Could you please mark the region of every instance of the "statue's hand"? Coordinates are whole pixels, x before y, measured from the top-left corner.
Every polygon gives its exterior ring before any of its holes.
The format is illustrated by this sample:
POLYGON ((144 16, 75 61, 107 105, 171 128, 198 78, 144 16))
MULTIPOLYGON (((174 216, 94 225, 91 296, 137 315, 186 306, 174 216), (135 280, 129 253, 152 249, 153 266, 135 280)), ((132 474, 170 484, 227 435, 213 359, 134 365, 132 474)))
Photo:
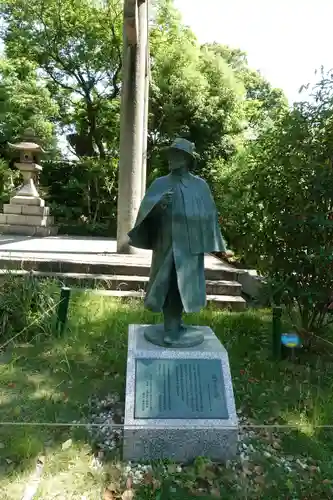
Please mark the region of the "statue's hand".
POLYGON ((173 192, 169 191, 163 195, 160 201, 162 208, 165 208, 171 204, 172 200, 172 193, 173 192))

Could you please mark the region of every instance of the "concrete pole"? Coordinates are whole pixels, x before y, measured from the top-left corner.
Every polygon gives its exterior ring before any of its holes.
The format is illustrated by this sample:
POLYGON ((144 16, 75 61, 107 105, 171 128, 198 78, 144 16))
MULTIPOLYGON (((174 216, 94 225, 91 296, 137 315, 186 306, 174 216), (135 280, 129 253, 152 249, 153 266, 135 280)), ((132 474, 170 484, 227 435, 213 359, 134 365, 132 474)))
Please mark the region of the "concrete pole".
POLYGON ((145 85, 144 94, 144 106, 143 125, 142 154, 143 152, 142 169, 142 188, 141 197, 143 198, 145 194, 146 188, 147 161, 147 148, 148 128, 149 106, 149 89, 150 77, 149 44, 148 19, 148 2, 144 2, 146 3, 146 22, 145 24, 146 34, 145 61, 145 74, 144 87, 145 85))
POLYGON ((142 197, 143 140, 144 130, 145 91, 146 55, 148 34, 147 17, 147 0, 138 0, 126 0, 124 7, 123 63, 123 73, 120 126, 120 151, 118 184, 117 223, 117 253, 134 253, 136 250, 129 246, 127 234, 134 224, 142 197), (131 30, 128 29, 128 11, 131 11, 131 30), (137 32, 131 40, 128 35, 133 33, 133 27, 137 26, 137 32), (135 17, 133 22, 133 12, 135 17))
POLYGON ((145 83, 148 31, 147 0, 126 0, 124 5, 123 70, 120 122, 120 146, 118 190, 117 239, 117 253, 134 253, 137 251, 129 245, 127 233, 134 225, 142 197, 143 142, 144 132, 145 93, 145 83), (137 26, 137 33, 133 35, 133 39, 129 39, 129 33, 134 32, 128 30, 128 15, 130 11, 132 26, 137 26), (135 17, 133 22, 133 12, 135 17))

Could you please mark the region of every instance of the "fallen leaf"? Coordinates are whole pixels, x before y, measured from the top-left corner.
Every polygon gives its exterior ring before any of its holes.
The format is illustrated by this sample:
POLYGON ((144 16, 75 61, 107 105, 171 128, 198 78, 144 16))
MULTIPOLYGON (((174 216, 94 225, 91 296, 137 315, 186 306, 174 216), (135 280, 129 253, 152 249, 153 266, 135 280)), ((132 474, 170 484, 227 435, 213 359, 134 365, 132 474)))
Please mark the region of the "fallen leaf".
POLYGON ((154 479, 151 471, 145 472, 143 480, 144 484, 149 485, 153 485, 154 479))
POLYGON ((111 483, 107 486, 107 490, 108 490, 113 493, 117 492, 117 488, 118 489, 115 483, 111 483))
POLYGON ((111 491, 107 488, 104 492, 103 496, 103 500, 115 500, 116 498, 113 493, 112 491, 111 491))
POLYGON ((121 500, 132 500, 134 497, 134 490, 132 489, 128 489, 124 491, 121 498, 123 499, 121 500))
POLYGON ((190 492, 192 496, 201 496, 201 492, 197 490, 191 489, 190 492))
POLYGON ((62 444, 62 449, 63 451, 69 449, 72 445, 72 439, 69 439, 63 443, 62 444))
POLYGON ((258 475, 262 475, 263 473, 263 468, 260 466, 258 465, 254 467, 254 472, 258 475))
POLYGON ((161 488, 161 484, 160 480, 154 479, 153 480, 153 491, 155 491, 161 488))
POLYGON ((243 473, 247 476, 248 476, 252 475, 252 471, 250 470, 248 466, 244 466, 243 464, 243 473))
POLYGON ((126 488, 127 490, 131 490, 133 486, 133 480, 132 476, 128 476, 126 482, 126 488))

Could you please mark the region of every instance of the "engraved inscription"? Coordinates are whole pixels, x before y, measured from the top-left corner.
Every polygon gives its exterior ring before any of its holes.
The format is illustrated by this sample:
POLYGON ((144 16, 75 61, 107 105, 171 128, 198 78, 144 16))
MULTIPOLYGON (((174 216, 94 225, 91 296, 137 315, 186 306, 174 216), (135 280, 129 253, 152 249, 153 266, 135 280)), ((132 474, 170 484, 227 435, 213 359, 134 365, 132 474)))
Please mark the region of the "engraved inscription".
POLYGON ((156 359, 136 359, 135 418, 148 418, 153 419, 172 418, 189 419, 193 418, 210 419, 227 419, 228 415, 221 363, 218 359, 209 360, 197 359, 185 359, 181 360, 167 359, 160 360, 156 359))

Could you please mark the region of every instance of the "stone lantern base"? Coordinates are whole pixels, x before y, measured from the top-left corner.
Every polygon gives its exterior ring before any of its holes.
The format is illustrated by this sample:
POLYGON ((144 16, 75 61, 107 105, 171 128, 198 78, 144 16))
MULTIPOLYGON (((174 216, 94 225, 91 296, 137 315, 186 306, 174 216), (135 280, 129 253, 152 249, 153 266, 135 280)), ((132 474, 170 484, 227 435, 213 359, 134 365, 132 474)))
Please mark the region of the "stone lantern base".
POLYGON ((50 212, 49 207, 45 207, 45 201, 38 197, 16 195, 16 196, 11 199, 9 204, 5 204, 3 208, 3 214, 0 214, 0 233, 7 234, 13 234, 42 237, 56 235, 57 233, 57 227, 54 226, 54 218, 48 213, 50 212))

